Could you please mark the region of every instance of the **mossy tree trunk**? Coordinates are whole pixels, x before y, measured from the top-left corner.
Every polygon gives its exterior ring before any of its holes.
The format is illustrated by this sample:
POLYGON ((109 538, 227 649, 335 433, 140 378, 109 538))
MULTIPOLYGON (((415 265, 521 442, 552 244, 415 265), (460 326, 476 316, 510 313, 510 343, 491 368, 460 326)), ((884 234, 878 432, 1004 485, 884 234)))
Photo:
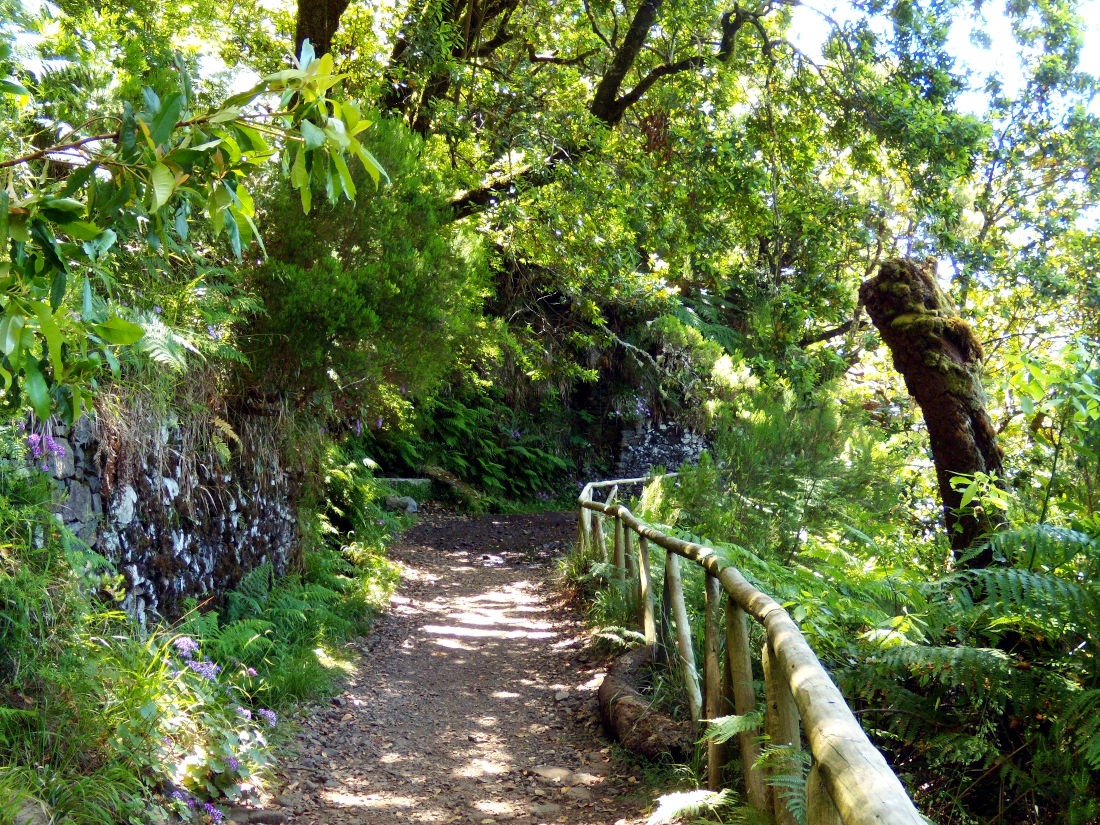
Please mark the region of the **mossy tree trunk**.
POLYGON ((949 481, 958 474, 986 473, 1003 480, 1002 453, 986 408, 986 397, 980 382, 982 350, 979 342, 936 283, 931 271, 906 260, 891 260, 882 264, 876 277, 867 280, 860 288, 860 298, 892 354, 895 368, 903 375, 908 390, 921 408, 928 429, 947 529, 956 561, 967 567, 986 567, 992 562, 991 551, 968 552, 983 535, 996 528, 988 513, 974 507, 960 512, 962 493, 953 489, 949 481))

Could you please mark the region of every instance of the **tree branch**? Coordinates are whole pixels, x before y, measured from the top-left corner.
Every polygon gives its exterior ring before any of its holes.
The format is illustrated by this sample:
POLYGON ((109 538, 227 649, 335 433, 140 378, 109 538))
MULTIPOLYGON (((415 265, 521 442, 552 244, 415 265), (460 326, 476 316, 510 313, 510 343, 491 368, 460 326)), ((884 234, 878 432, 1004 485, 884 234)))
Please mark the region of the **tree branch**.
POLYGON ((627 74, 634 64, 655 22, 663 0, 642 0, 621 45, 616 52, 611 65, 598 85, 589 108, 593 115, 608 125, 614 125, 621 118, 623 109, 616 113, 616 105, 623 82, 627 74))
MULTIPOLYGON (((848 320, 832 328, 806 334, 798 341, 798 346, 803 348, 813 344, 823 342, 849 333, 853 328, 853 320, 848 320)), ((870 326, 866 320, 861 320, 856 328, 857 332, 870 326)))

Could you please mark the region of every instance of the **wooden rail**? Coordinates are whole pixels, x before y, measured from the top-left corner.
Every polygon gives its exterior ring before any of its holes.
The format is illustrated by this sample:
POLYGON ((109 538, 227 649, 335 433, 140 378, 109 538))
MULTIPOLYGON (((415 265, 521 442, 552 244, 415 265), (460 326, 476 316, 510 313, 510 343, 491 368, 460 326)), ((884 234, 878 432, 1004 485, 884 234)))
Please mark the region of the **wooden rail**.
MULTIPOLYGON (((753 587, 733 565, 722 566, 714 549, 663 534, 614 501, 620 487, 647 482, 646 478, 588 483, 580 493, 578 539, 580 552, 596 551, 603 562, 610 561, 602 526, 605 518, 613 520, 614 560, 618 581, 629 584, 639 606, 639 622, 648 644, 656 644, 658 657, 671 655, 671 623, 675 623, 676 653, 683 675, 688 703, 694 722, 732 712, 743 716, 756 708, 747 620, 749 616, 765 628, 761 659, 765 685, 765 731, 769 744, 800 747, 804 732, 813 760, 806 785, 806 825, 925 825, 926 821, 916 809, 899 779, 865 734, 842 695, 787 612, 773 598, 753 587), (696 666, 680 574, 680 558, 686 558, 706 571, 706 605, 703 683, 696 666), (649 545, 665 549, 664 586, 660 607, 655 604, 649 545), (725 665, 721 661, 720 612, 725 617, 725 665), (611 488, 604 503, 593 500, 594 492, 611 488), (635 543, 636 554, 627 551, 635 543)), ((751 731, 739 736, 746 799, 752 807, 771 812, 777 825, 791 825, 795 821, 788 806, 756 765, 761 750, 751 731)), ((708 787, 717 791, 722 785, 722 769, 726 760, 723 745, 708 743, 708 787)), ((769 775, 798 772, 798 764, 772 758, 769 775)))

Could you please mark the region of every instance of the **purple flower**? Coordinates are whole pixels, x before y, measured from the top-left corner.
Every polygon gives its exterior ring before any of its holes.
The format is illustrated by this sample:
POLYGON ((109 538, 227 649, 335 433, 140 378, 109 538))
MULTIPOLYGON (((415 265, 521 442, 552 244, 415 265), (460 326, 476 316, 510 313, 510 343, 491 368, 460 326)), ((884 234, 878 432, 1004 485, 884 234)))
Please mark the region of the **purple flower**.
POLYGON ((230 770, 234 771, 238 770, 240 766, 240 762, 236 758, 231 756, 227 760, 227 764, 230 770))
POLYGON ((163 310, 162 309, 159 305, 155 305, 153 309, 156 314, 162 314, 163 310))
POLYGON ((223 813, 210 802, 204 804, 204 809, 211 818, 212 823, 216 824, 221 822, 224 817, 223 813))
POLYGON ((266 709, 260 709, 256 712, 267 722, 270 727, 274 728, 277 724, 277 715, 272 710, 264 708, 266 709))
POLYGON ((195 660, 187 660, 188 667, 205 679, 213 681, 217 678, 221 671, 221 669, 218 665, 207 659, 200 662, 195 660))
POLYGON ((181 636, 176 638, 172 642, 173 645, 180 654, 186 657, 192 656, 199 651, 199 643, 189 636, 181 636))
POLYGON ((188 797, 182 791, 177 789, 171 793, 171 797, 177 800, 181 801, 185 801, 188 797))
POLYGON ((188 808, 194 808, 197 804, 195 799, 193 798, 188 798, 187 800, 187 804, 188 808))
POLYGON ((252 712, 248 709, 244 707, 239 706, 235 709, 237 713, 244 718, 250 720, 252 719, 252 712))
POLYGON ((54 453, 59 459, 65 455, 65 449, 55 441, 51 435, 45 435, 45 447, 46 451, 54 453))
POLYGON ((258 673, 256 669, 249 666, 246 670, 246 675, 249 677, 257 677, 258 673))
POLYGON ((37 459, 41 457, 44 451, 42 443, 42 438, 40 434, 36 433, 30 433, 25 440, 27 446, 30 450, 33 458, 37 459))

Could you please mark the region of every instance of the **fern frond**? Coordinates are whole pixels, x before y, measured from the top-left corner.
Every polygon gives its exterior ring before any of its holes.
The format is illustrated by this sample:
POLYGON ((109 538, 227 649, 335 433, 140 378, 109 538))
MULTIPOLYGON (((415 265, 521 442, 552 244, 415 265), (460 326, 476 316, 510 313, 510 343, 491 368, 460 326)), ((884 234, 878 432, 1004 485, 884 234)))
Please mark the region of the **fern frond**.
POLYGON ((146 313, 136 317, 139 326, 143 329, 145 334, 136 344, 137 349, 147 355, 153 360, 181 374, 187 369, 187 352, 199 355, 199 351, 189 339, 181 333, 169 327, 156 314, 146 313))
POLYGON ((1083 756, 1093 770, 1100 770, 1100 688, 1082 692, 1071 701, 1062 718, 1061 727, 1077 744, 1083 756))
POLYGON ((996 649, 959 646, 924 646, 916 645, 892 648, 879 654, 878 660, 888 665, 899 666, 905 669, 923 685, 939 683, 948 687, 959 688, 972 696, 989 696, 995 693, 1002 695, 1006 684, 1013 678, 1012 660, 1005 652, 996 649))
POLYGON ((1039 612, 1044 615, 1095 625, 1100 619, 1100 593, 1087 584, 1046 573, 1016 568, 988 568, 961 572, 945 578, 942 583, 956 595, 965 606, 969 603, 969 593, 981 593, 978 603, 1000 617, 1022 614, 1032 616, 1039 612))
POLYGON ((239 446, 242 444, 241 440, 235 431, 229 423, 223 419, 217 416, 212 416, 212 424, 230 440, 234 442, 239 446))
POLYGON ((1032 568, 1036 563, 1056 567, 1064 564, 1079 554, 1095 559, 1100 556, 1100 542, 1085 533, 1048 524, 1035 524, 1022 527, 1000 531, 989 538, 988 547, 993 550, 994 557, 1004 557, 1010 564, 1032 568))
POLYGON ((712 741, 720 744, 728 741, 742 733, 759 730, 763 726, 760 711, 753 711, 743 715, 730 715, 709 719, 701 741, 712 741))
POLYGON ((716 792, 701 790, 678 792, 662 795, 658 800, 658 807, 646 821, 646 825, 667 825, 685 817, 714 812, 733 803, 735 798, 729 789, 716 792))

